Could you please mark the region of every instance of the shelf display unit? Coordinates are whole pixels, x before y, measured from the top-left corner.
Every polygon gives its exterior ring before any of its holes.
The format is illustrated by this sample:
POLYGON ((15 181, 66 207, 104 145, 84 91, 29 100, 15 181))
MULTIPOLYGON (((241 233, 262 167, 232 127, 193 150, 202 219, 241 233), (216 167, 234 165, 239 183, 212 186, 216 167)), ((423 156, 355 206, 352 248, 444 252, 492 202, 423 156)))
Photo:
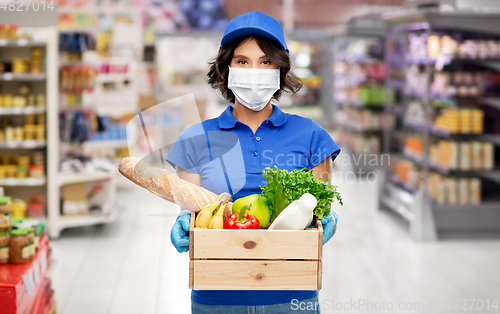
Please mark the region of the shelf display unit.
POLYGON ((54 203, 49 199, 50 191, 50 180, 57 170, 50 162, 51 152, 50 148, 57 141, 57 137, 51 137, 55 130, 53 116, 56 111, 57 87, 57 72, 50 65, 56 63, 57 45, 57 29, 53 27, 44 27, 30 28, 22 27, 18 29, 17 39, 0 39, 0 115, 0 186, 4 187, 5 194, 24 201, 28 204, 27 216, 35 213, 28 210, 33 199, 43 200, 43 211, 36 211, 37 219, 45 222, 50 215, 49 209, 54 203))
POLYGON ((427 11, 416 13, 391 13, 384 16, 388 26, 386 38, 386 88, 395 90, 395 97, 387 98, 385 112, 396 112, 396 130, 384 129, 384 153, 391 154, 391 168, 385 172, 380 188, 380 205, 393 210, 409 223, 411 235, 417 241, 431 241, 454 234, 500 232, 500 165, 499 161, 500 109, 497 102, 500 79, 500 32, 500 18, 499 14, 427 11))
POLYGON ((332 46, 333 62, 333 103, 334 108, 333 119, 337 128, 338 142, 347 153, 350 158, 350 166, 356 174, 360 176, 366 175, 381 166, 382 138, 384 128, 393 129, 395 119, 393 114, 384 110, 386 97, 394 97, 390 91, 386 93, 384 82, 386 72, 384 60, 384 33, 383 24, 379 16, 371 15, 366 18, 374 26, 369 28, 364 25, 360 27, 360 19, 356 18, 349 23, 344 35, 340 35, 333 38, 332 46), (364 162, 368 156, 372 159, 377 155, 376 162, 364 162))

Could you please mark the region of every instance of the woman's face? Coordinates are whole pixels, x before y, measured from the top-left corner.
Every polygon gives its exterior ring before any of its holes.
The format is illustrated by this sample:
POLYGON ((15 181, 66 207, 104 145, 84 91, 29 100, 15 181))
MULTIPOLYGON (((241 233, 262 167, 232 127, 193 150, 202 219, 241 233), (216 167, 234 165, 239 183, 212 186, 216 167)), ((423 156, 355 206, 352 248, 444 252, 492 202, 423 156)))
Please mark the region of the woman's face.
POLYGON ((258 44, 254 38, 250 38, 250 39, 246 41, 241 43, 234 51, 233 57, 231 62, 229 66, 235 68, 247 68, 270 69, 278 69, 278 66, 274 65, 261 49, 258 44))

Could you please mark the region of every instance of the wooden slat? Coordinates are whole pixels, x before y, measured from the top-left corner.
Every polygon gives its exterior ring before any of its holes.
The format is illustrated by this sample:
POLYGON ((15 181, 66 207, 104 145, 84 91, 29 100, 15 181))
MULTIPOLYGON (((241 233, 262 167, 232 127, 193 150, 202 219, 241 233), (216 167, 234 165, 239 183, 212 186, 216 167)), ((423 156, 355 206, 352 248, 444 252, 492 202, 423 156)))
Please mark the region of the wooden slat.
POLYGON ((194 281, 194 264, 193 260, 190 260, 189 263, 189 289, 193 289, 194 281))
POLYGON ((189 253, 190 259, 193 259, 194 257, 194 231, 195 217, 195 213, 193 212, 192 211, 191 216, 189 232, 189 253))
POLYGON ((317 288, 319 291, 322 287, 322 262, 320 259, 318 262, 318 269, 317 284, 317 288))
POLYGON ((318 229, 298 230, 224 230, 194 229, 194 259, 207 258, 212 259, 216 258, 251 259, 306 259, 315 260, 319 259, 319 251, 323 242, 319 242, 318 229))
POLYGON ((316 223, 318 230, 318 259, 320 260, 322 259, 323 251, 323 231, 322 224, 320 219, 316 219, 316 223))
POLYGON ((302 290, 318 290, 318 261, 232 261, 194 260, 194 282, 193 289, 198 290, 302 290))

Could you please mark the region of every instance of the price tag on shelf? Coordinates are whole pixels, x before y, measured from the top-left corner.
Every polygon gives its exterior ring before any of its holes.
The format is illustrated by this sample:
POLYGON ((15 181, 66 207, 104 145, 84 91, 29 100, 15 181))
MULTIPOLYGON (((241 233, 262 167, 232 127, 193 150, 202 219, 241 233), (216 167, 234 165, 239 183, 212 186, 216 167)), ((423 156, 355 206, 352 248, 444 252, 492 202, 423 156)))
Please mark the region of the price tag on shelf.
POLYGON ((29 297, 32 297, 34 294, 35 287, 33 277, 33 268, 30 268, 26 274, 22 276, 24 285, 25 288, 29 297))
POLYGON ((25 148, 33 148, 37 147, 37 141, 31 140, 28 140, 24 141, 22 146, 25 148))
POLYGON ((8 40, 6 39, 0 39, 0 46, 6 46, 8 44, 8 40))
POLYGON ((12 80, 14 77, 12 73, 6 73, 4 74, 3 75, 3 79, 6 80, 12 80))
POLYGON ((26 46, 28 44, 28 40, 23 38, 19 39, 18 38, 17 42, 19 46, 26 46))
POLYGON ((40 266, 38 262, 37 261, 33 261, 32 265, 34 277, 34 281, 36 285, 37 284, 40 282, 40 266))
POLYGON ((47 252, 48 251, 44 250, 41 255, 40 258, 40 262, 41 270, 42 274, 45 274, 47 269, 47 252))

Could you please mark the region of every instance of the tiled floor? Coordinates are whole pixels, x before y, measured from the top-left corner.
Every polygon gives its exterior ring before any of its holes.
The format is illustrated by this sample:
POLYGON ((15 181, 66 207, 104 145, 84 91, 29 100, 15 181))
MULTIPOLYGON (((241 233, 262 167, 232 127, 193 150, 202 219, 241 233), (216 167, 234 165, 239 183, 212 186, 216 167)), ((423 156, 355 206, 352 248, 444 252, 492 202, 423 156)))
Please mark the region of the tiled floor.
MULTIPOLYGON (((323 284, 320 296, 323 313, 387 313, 392 306, 394 311, 409 313, 454 313, 453 307, 467 309, 466 313, 494 313, 493 305, 500 305, 500 240, 450 240, 433 243, 416 243, 409 236, 404 226, 391 213, 377 211, 376 185, 357 183, 339 183, 345 206, 335 208, 340 218, 338 234, 324 247, 323 284), (476 309, 482 299, 483 312, 476 309), (488 303, 491 311, 485 311, 488 303)), ((51 242, 55 264, 52 272, 53 282, 60 313, 67 314, 116 313, 121 314, 166 313, 190 313, 190 291, 188 287, 188 253, 179 254, 170 242, 169 233, 178 211, 177 207, 139 188, 120 193, 120 201, 125 205, 118 222, 109 225, 76 229, 64 231, 60 239, 51 242)))

